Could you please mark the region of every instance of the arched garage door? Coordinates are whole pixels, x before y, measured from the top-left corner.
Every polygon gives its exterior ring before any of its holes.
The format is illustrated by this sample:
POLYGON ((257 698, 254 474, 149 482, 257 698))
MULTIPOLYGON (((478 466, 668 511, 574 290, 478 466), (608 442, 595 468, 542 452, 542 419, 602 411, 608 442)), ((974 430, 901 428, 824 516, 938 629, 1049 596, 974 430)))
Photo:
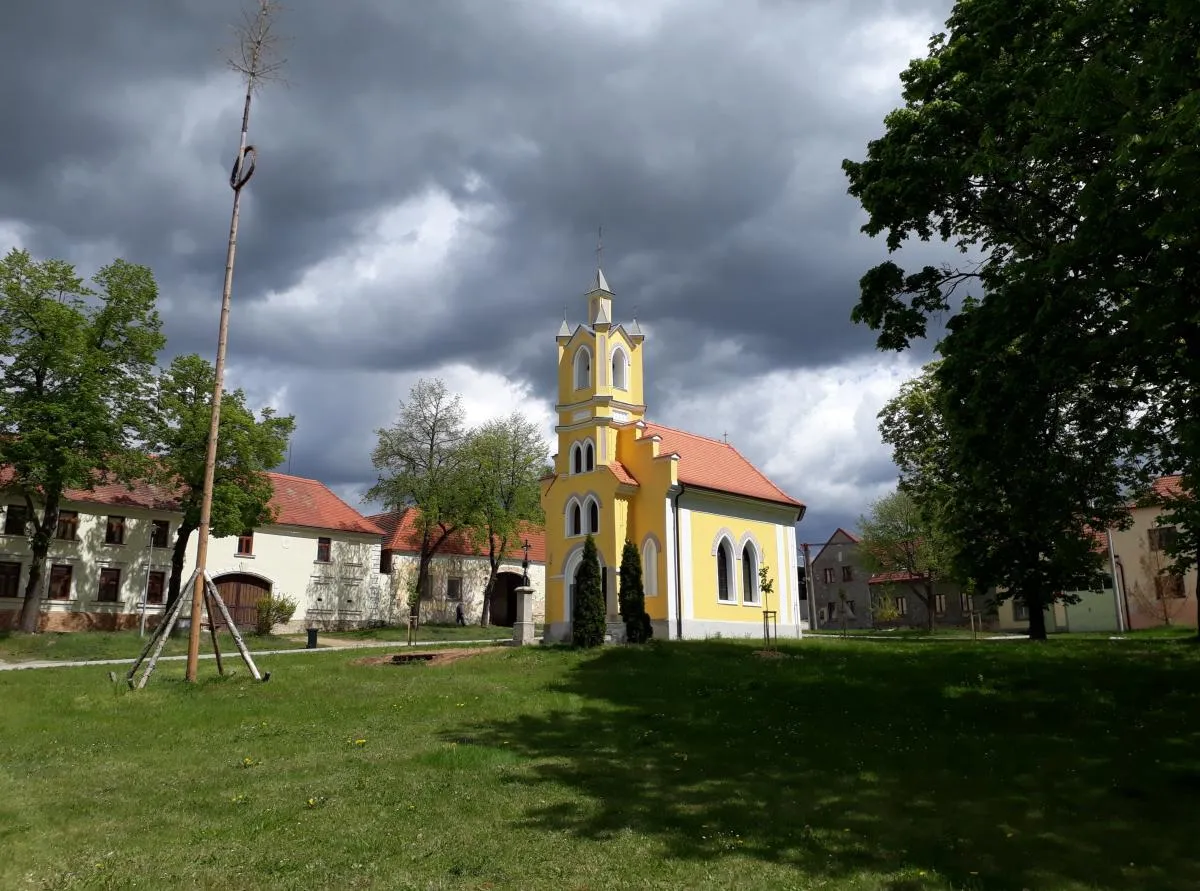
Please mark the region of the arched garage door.
MULTIPOLYGON (((258 613, 257 603, 261 597, 271 592, 271 583, 256 576, 244 574, 227 574, 215 578, 214 583, 235 623, 240 629, 249 629, 254 627, 258 613)), ((214 627, 221 628, 226 627, 223 617, 218 614, 212 617, 214 627)))

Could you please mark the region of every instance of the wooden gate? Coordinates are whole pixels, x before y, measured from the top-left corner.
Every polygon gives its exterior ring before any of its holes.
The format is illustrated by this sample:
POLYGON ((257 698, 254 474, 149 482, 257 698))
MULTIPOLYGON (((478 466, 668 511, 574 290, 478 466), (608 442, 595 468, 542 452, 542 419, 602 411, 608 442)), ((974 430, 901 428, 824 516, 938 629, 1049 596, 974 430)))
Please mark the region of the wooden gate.
MULTIPOLYGON (((231 614, 236 625, 242 629, 252 629, 256 622, 258 614, 257 602, 261 597, 271 592, 271 584, 263 579, 248 574, 227 574, 215 578, 214 583, 231 614)), ((221 628, 226 627, 223 619, 219 614, 211 617, 214 627, 221 628)))

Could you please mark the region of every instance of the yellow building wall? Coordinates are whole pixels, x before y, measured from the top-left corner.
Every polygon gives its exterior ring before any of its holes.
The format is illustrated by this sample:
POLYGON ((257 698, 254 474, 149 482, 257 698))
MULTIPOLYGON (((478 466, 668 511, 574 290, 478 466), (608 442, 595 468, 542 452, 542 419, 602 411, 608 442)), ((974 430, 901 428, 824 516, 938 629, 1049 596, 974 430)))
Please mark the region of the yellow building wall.
POLYGON ((691 514, 691 565, 693 618, 698 621, 751 622, 761 624, 763 608, 781 611, 780 598, 787 596, 787 589, 782 580, 785 574, 780 571, 789 555, 779 553, 777 542, 778 524, 692 509, 691 514), (769 578, 774 581, 774 593, 760 597, 756 603, 746 604, 742 581, 741 540, 746 533, 752 533, 760 547, 762 565, 768 566, 769 578), (716 557, 712 554, 714 541, 722 530, 729 531, 734 553, 733 582, 736 592, 736 602, 718 601, 716 557))

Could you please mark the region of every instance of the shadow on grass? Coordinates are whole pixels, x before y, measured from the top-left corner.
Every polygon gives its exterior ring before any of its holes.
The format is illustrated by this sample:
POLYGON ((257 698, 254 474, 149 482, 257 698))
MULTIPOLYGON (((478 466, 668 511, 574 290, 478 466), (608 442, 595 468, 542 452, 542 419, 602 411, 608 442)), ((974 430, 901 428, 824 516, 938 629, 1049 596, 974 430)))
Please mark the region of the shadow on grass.
POLYGON ((552 690, 583 697, 579 709, 454 728, 446 738, 520 753, 530 768, 511 782, 549 785, 569 791, 570 801, 528 810, 519 823, 525 827, 601 840, 623 830, 643 834, 673 858, 708 859, 736 853, 834 879, 874 871, 888 889, 993 888, 1195 889, 1200 886, 1200 831, 1195 803, 1200 790, 1200 651, 1193 647, 1092 642, 1064 646, 1017 643, 966 645, 803 643, 771 659, 738 642, 703 642, 605 649, 583 662, 552 690))

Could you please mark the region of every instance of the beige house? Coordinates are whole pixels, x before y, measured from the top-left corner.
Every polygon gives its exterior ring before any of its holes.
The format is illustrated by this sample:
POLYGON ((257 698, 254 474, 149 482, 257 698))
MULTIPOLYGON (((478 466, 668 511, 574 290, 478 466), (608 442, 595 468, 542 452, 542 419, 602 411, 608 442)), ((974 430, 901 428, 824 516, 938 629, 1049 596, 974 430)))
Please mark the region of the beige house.
MULTIPOLYGON (((485 550, 476 542, 461 534, 451 534, 438 549, 431 567, 431 595, 420 603, 421 620, 429 622, 455 622, 460 603, 467 623, 477 623, 480 619, 484 593, 490 572, 490 562, 485 550)), ((419 567, 420 536, 415 525, 420 513, 414 508, 403 511, 374 515, 368 519, 385 530, 375 564, 381 587, 402 610, 410 589, 415 586, 419 567)), ((522 584, 522 564, 526 556, 524 545, 528 541, 528 583, 533 589, 533 609, 535 622, 544 621, 545 601, 545 533, 542 527, 526 525, 517 541, 509 547, 500 566, 499 587, 492 603, 490 625, 512 626, 516 617, 516 588, 522 584)))
MULTIPOLYGON (((1133 522, 1127 530, 1114 529, 1096 536, 1096 549, 1103 557, 1108 583, 1099 590, 1072 592, 1081 598, 1078 604, 1056 604, 1047 613, 1047 630, 1051 632, 1136 630, 1167 625, 1197 626, 1197 573, 1195 568, 1183 576, 1166 573, 1170 561, 1164 548, 1176 529, 1171 526, 1158 527, 1159 507, 1131 505, 1129 509, 1133 522)), ((1023 606, 1010 600, 999 606, 1000 629, 1022 631, 1028 629, 1028 615, 1023 606)), ((1179 492, 1180 476, 1168 476, 1155 481, 1153 491, 1161 497, 1179 492)))
MULTIPOLYGON (((355 625, 388 620, 396 612, 372 567, 383 532, 316 480, 271 473, 276 523, 244 534, 210 540, 208 570, 240 626, 252 626, 257 615, 257 601, 265 592, 288 596, 298 603, 290 627, 298 630, 309 623, 355 625)), ((119 483, 67 493, 49 555, 40 625, 47 630, 116 629, 156 625, 163 613, 175 537, 182 518, 176 492, 140 482, 131 489, 119 483)), ((0 629, 15 627, 22 605, 32 555, 25 534, 25 509, 22 499, 0 482, 0 629)), ((196 534, 192 534, 186 554, 184 581, 195 566, 196 534)))

